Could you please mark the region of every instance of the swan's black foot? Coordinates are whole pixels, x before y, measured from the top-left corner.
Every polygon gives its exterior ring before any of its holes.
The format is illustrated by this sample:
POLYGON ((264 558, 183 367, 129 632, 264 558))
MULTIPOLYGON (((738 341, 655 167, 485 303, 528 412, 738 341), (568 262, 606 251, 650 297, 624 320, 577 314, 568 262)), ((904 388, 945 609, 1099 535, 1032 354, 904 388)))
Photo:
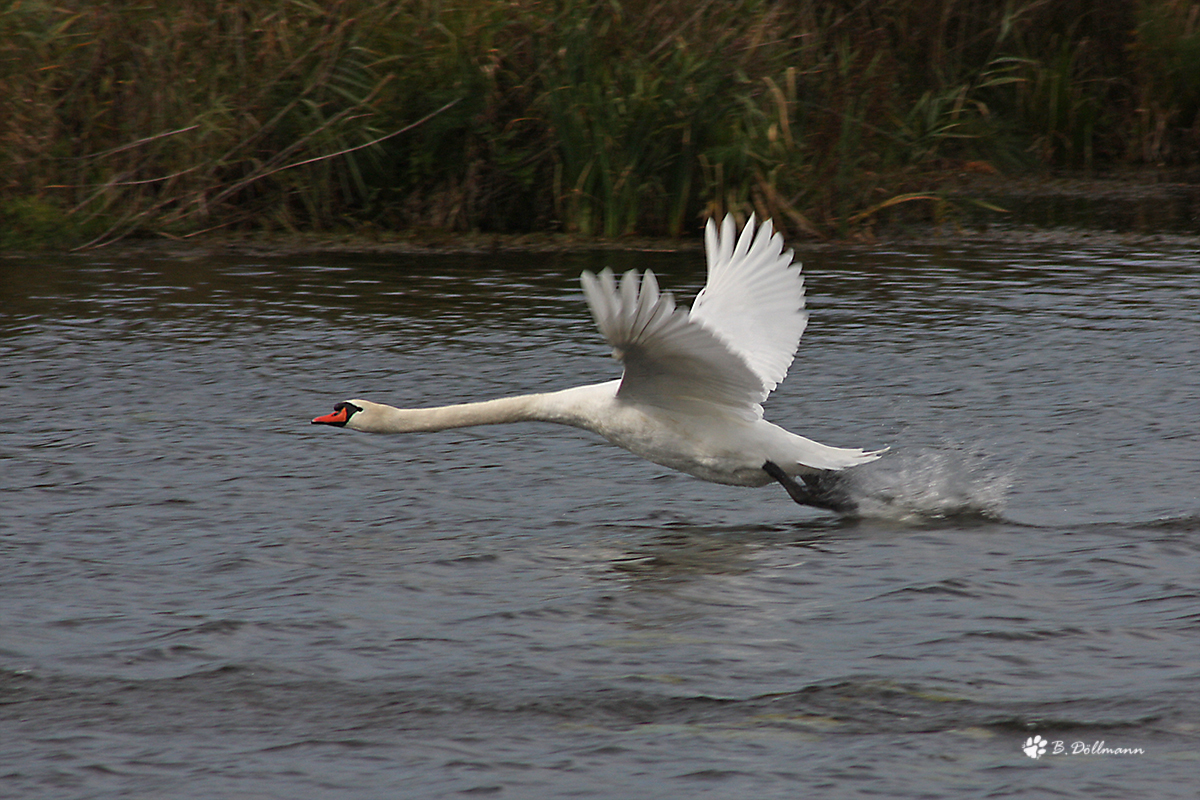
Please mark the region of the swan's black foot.
POLYGON ((801 485, 788 475, 774 462, 768 461, 763 464, 764 471, 773 479, 782 485, 789 495, 796 503, 829 510, 843 514, 851 514, 857 510, 857 506, 850 498, 844 487, 845 480, 840 472, 828 470, 817 473, 800 475, 805 485, 801 485))

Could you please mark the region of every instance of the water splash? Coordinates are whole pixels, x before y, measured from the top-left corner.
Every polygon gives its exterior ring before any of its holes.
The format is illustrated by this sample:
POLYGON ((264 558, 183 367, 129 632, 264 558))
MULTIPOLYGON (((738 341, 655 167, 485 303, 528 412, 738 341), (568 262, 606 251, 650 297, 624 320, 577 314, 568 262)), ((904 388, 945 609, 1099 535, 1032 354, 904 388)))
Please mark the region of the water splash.
POLYGON ((998 518, 1014 481, 1015 467, 998 465, 996 459, 982 452, 955 447, 909 453, 891 453, 879 461, 855 470, 847 490, 858 505, 858 516, 903 520, 971 516, 998 518))

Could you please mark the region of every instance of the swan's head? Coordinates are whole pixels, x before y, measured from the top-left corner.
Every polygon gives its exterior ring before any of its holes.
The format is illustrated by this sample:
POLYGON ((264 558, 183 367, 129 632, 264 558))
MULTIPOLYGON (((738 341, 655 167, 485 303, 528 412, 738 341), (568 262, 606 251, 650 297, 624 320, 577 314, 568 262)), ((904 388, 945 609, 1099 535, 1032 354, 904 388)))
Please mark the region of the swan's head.
POLYGON ((363 423, 367 421, 365 417, 370 416, 371 410, 376 404, 362 400, 356 399, 336 404, 333 412, 312 419, 312 424, 324 424, 339 427, 349 427, 353 429, 361 429, 363 423))

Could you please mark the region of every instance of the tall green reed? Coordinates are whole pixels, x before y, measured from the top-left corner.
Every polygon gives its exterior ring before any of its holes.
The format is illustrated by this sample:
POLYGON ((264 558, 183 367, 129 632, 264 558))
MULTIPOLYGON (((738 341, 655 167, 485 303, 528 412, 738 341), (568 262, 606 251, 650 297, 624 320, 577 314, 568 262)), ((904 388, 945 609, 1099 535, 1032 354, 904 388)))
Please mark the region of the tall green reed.
POLYGON ((0 131, 0 171, 9 176, 5 191, 47 198, 101 242, 145 228, 180 233, 247 220, 286 226, 324 224, 366 191, 362 165, 369 152, 351 149, 380 134, 375 107, 391 77, 376 67, 377 58, 361 45, 362 20, 341 13, 342 5, 232 1, 178 3, 167 7, 131 4, 12 4, 1 17, 8 55, 2 94, 4 126, 0 131))
POLYGON ((694 231, 705 216, 732 211, 773 216, 792 233, 850 236, 901 210, 935 218, 947 205, 937 186, 967 162, 991 162, 1004 168, 1132 163, 1194 163, 1200 156, 1200 38, 1197 3, 1181 1, 1015 0, 880 0, 872 3, 754 0, 627 0, 401 1, 189 0, 171 5, 15 0, 0 10, 0 228, 36 239, 51 231, 98 244, 131 234, 190 235, 216 228, 271 229, 435 228, 453 230, 557 229, 604 236, 694 231))

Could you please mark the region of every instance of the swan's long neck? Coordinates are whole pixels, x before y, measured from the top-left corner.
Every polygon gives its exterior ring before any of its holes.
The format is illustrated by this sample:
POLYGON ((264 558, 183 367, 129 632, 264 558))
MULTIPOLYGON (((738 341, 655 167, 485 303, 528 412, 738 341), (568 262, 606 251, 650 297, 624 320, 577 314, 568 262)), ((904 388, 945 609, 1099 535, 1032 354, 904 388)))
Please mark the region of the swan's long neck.
POLYGON ((364 410, 351 418, 346 427, 362 431, 377 433, 401 433, 433 431, 470 426, 528 421, 546 421, 589 428, 588 400, 616 392, 608 383, 543 394, 531 394, 486 401, 420 409, 404 409, 363 400, 350 401, 364 410))
POLYGON ((478 425, 525 421, 538 418, 535 414, 537 395, 527 395, 480 402, 421 409, 405 409, 373 403, 368 406, 363 402, 365 414, 356 414, 350 421, 348 427, 368 432, 381 433, 402 433, 440 430, 478 425))

